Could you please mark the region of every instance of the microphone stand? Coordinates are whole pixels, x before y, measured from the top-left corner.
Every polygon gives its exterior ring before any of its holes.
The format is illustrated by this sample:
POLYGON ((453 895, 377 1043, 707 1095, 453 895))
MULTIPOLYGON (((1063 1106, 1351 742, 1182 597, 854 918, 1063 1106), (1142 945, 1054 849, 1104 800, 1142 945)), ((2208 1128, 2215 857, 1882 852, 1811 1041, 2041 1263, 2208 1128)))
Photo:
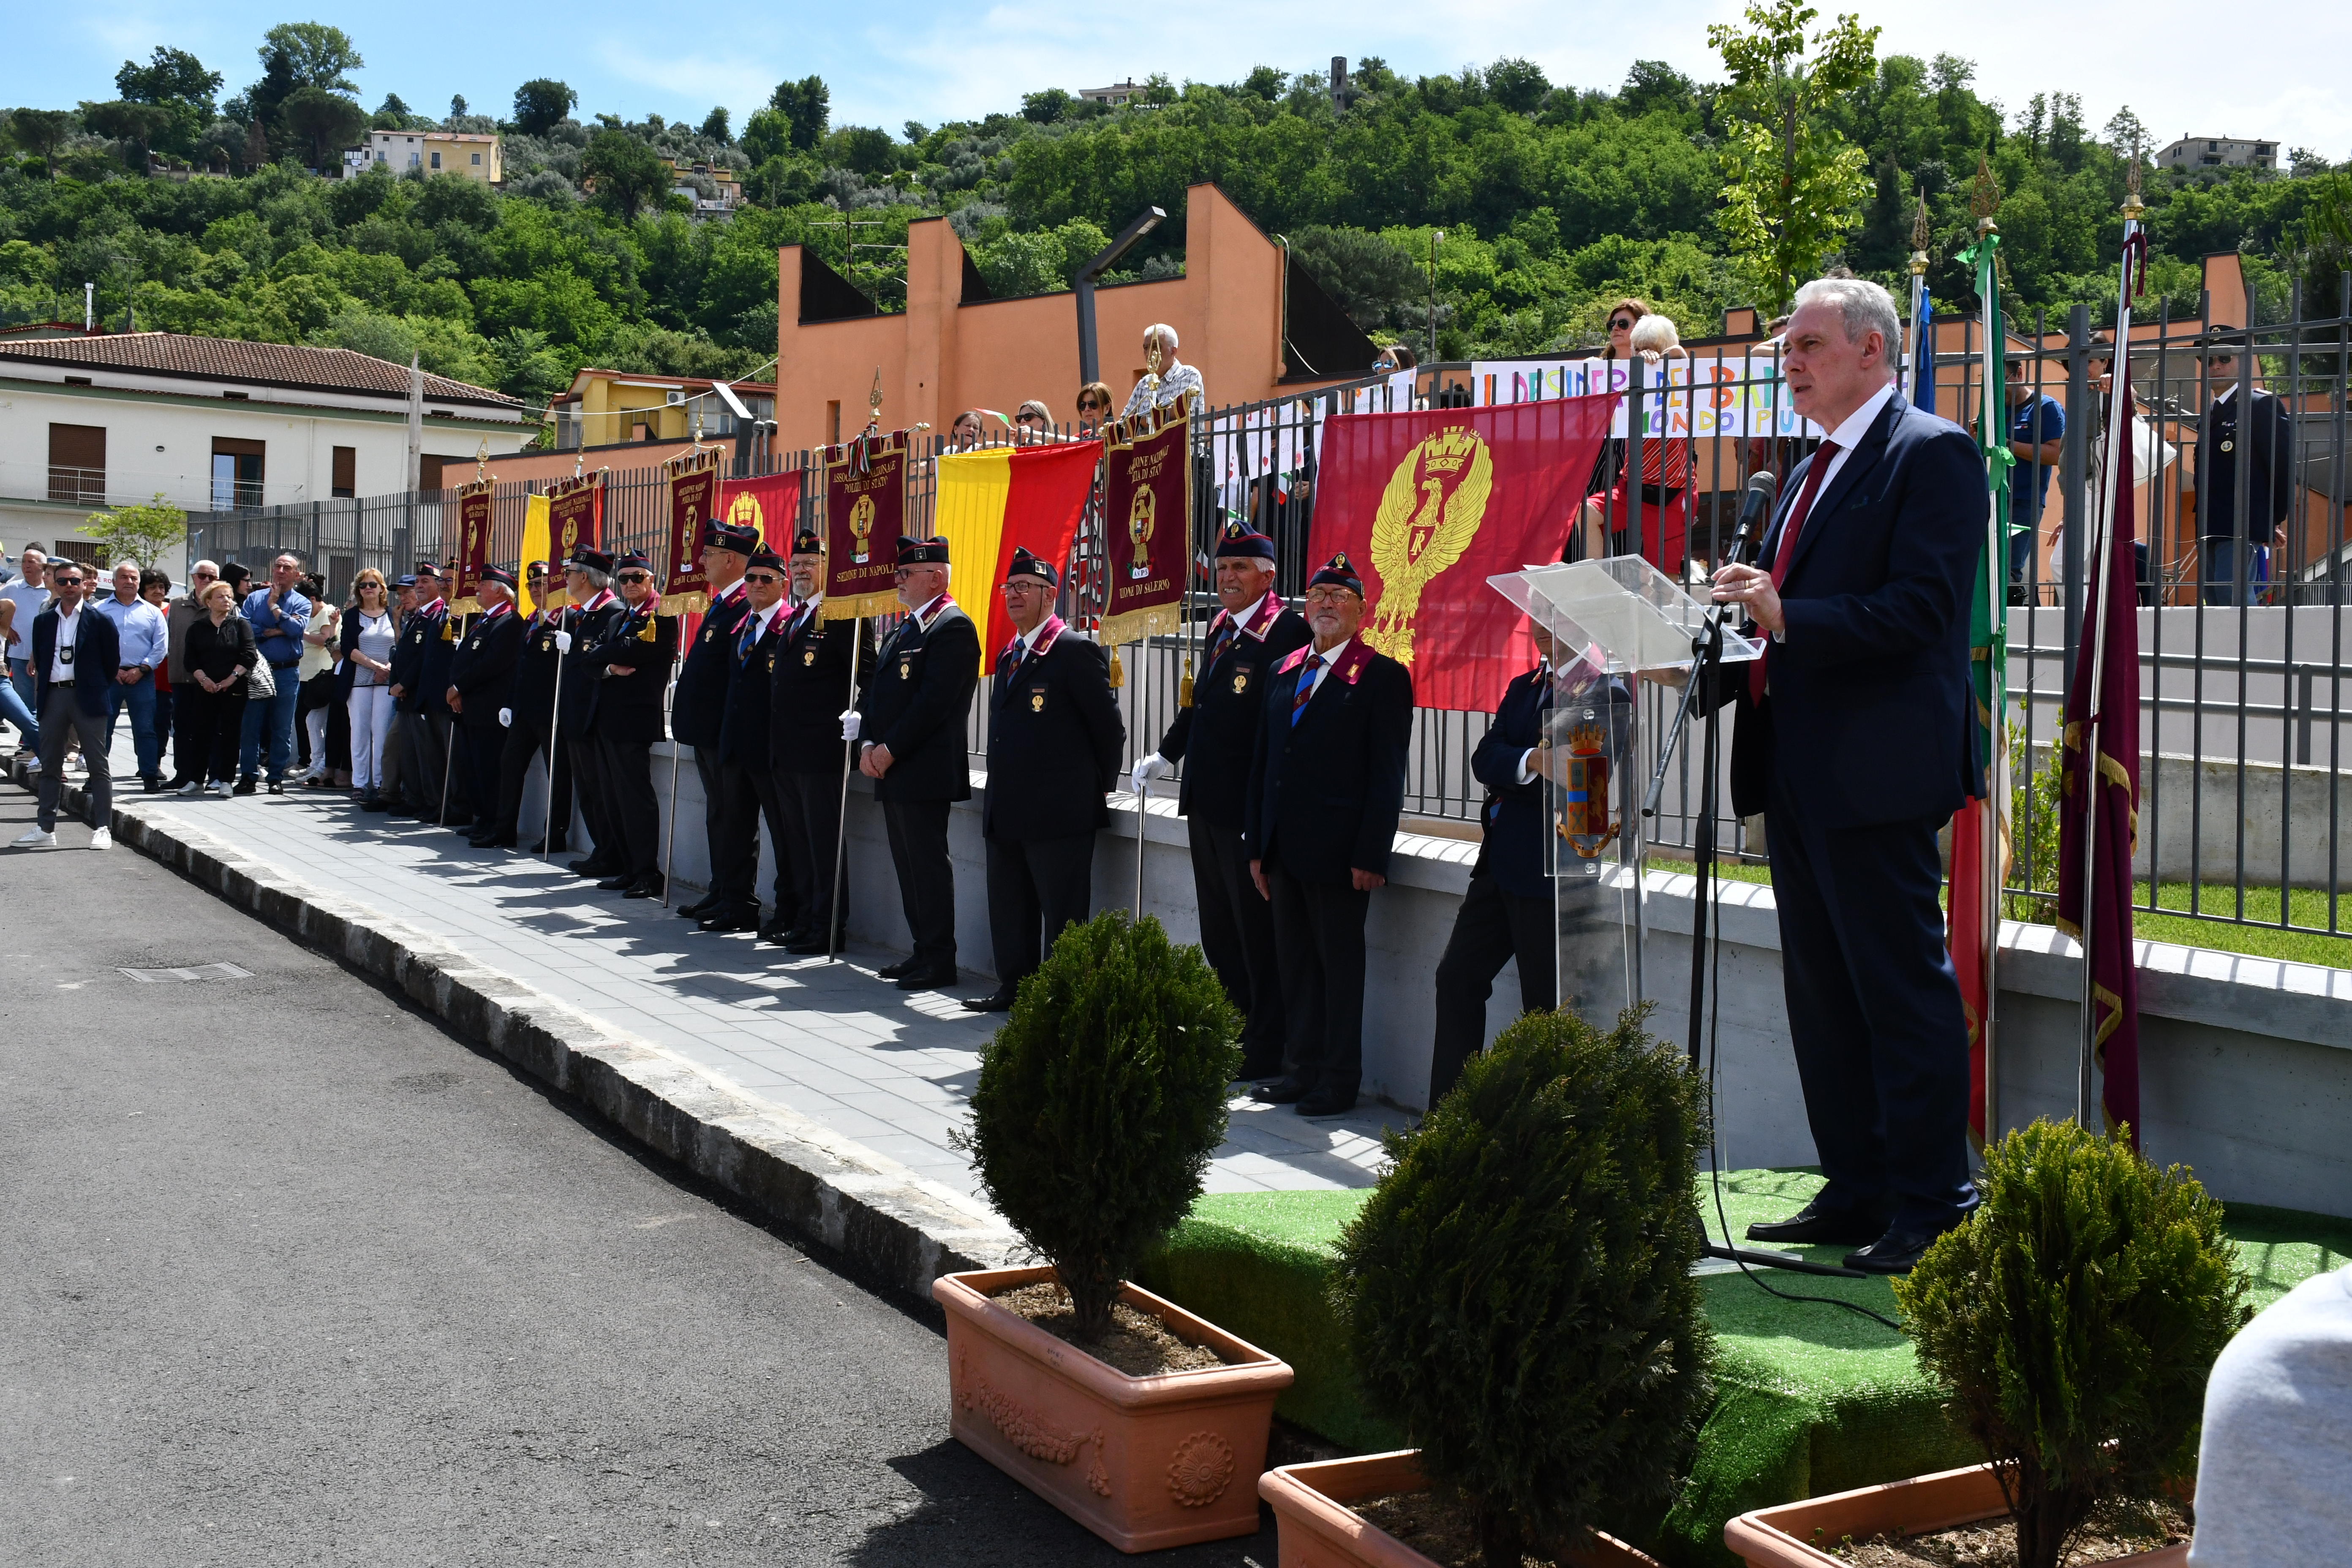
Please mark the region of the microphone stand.
MULTIPOLYGON (((1696 873, 1692 942, 1688 1056, 1693 1070, 1697 1071, 1705 1031, 1707 961, 1712 943, 1720 942, 1719 922, 1710 922, 1716 883, 1715 819, 1719 766, 1720 688, 1727 603, 1714 603, 1692 644, 1694 661, 1676 718, 1670 729, 1644 796, 1642 811, 1645 819, 1656 816, 1666 774, 1696 705, 1704 704, 1701 777, 1694 826, 1693 856, 1696 873)), ((1706 1238, 1703 1218, 1700 1255, 1744 1264, 1827 1277, 1863 1279, 1862 1271, 1811 1261, 1790 1254, 1744 1248, 1706 1238)), ((1737 563, 1745 547, 1753 520, 1745 506, 1725 557, 1726 563, 1737 563)), ((1756 510, 1769 515, 1770 497, 1756 510)), ((1751 483, 1751 492, 1763 488, 1751 483)))

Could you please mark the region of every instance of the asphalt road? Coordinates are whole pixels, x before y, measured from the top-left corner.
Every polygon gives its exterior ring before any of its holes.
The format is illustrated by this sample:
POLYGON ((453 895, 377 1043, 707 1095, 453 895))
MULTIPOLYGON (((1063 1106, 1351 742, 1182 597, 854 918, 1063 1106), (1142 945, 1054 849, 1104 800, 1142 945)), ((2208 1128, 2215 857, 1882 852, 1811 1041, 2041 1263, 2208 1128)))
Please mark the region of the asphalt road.
MULTIPOLYGON (((830 1270, 726 1198, 345 972, 126 848, 89 854, 86 828, 64 825, 57 852, 0 852, 0 1564, 612 1563, 1095 1564, 1127 1561, 948 1438, 945 1342, 934 1324, 830 1270), (118 971, 228 962, 248 978, 142 984, 118 971)), ((1157 1555, 1172 1568, 1273 1568, 1272 1526, 1254 1539, 1157 1555)), ((0 784, 0 845, 31 824, 31 797, 0 784)))

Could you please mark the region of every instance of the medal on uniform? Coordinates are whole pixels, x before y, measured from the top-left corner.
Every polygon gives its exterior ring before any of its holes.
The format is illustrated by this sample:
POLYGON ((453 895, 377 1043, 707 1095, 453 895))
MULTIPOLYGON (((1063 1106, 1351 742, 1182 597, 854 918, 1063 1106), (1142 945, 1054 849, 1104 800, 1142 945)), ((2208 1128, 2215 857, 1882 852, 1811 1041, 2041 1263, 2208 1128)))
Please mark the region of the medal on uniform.
POLYGON ((898 677, 902 681, 910 678, 911 662, 910 658, 901 658, 898 668, 898 677))
POLYGON ((803 648, 803 660, 804 667, 813 667, 816 654, 815 647, 803 648))
POLYGON ((1044 689, 1033 689, 1030 697, 1030 704, 1033 713, 1042 713, 1045 700, 1044 689))
POLYGON ((1246 666, 1236 670, 1232 679, 1232 692, 1237 696, 1244 695, 1247 690, 1251 671, 1246 666))
POLYGON ((768 657, 767 665, 767 671, 772 675, 775 666, 775 655, 772 650, 768 657))
POLYGON ((715 634, 714 628, 706 626, 702 634, 702 640, 708 642, 712 641, 715 634))
POLYGON ((2225 438, 2220 445, 2220 450, 2223 452, 2231 452, 2233 448, 2233 440, 2225 438))

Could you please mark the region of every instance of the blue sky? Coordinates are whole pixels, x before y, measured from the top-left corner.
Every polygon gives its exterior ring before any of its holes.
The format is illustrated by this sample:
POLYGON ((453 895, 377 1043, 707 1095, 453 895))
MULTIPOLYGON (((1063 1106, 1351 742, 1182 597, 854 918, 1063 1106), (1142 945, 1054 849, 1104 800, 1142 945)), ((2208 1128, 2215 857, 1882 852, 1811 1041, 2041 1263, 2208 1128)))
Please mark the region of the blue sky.
MULTIPOLYGON (((1634 58, 1663 58, 1693 75, 1713 74, 1706 26, 1737 17, 1738 0, 1660 0, 1649 6, 1568 7, 1526 0, 1457 0, 1425 5, 1211 0, 1159 5, 766 6, 695 11, 582 0, 561 5, 477 5, 414 10, 219 0, 196 7, 123 0, 105 5, 16 9, 0 62, 0 103, 53 107, 111 96, 114 68, 163 43, 191 50, 238 89, 258 74, 254 50, 265 27, 282 20, 332 21, 352 35, 368 63, 358 81, 370 108, 393 90, 419 110, 438 113, 460 92, 477 112, 505 113, 520 79, 554 75, 582 91, 583 110, 699 120, 714 103, 730 107, 738 125, 780 78, 821 74, 832 87, 835 123, 930 124, 1017 106, 1020 94, 1055 84, 1074 89, 1163 70, 1176 79, 1234 80, 1260 62, 1295 71, 1323 68, 1332 54, 1379 55, 1402 72, 1425 74, 1514 54, 1535 59, 1556 82, 1613 87, 1634 58)), ((2127 102, 2162 142, 2182 134, 2272 137, 2352 160, 2352 89, 2339 66, 2352 56, 2352 6, 2290 0, 2238 12, 2180 0, 2092 0, 1979 8, 1849 0, 1866 22, 1882 26, 1881 53, 1957 53, 1977 61, 1979 89, 2017 110, 2036 90, 2078 91, 2094 129, 2127 102), (2216 37, 2215 16, 2243 18, 2242 45, 2216 37)))

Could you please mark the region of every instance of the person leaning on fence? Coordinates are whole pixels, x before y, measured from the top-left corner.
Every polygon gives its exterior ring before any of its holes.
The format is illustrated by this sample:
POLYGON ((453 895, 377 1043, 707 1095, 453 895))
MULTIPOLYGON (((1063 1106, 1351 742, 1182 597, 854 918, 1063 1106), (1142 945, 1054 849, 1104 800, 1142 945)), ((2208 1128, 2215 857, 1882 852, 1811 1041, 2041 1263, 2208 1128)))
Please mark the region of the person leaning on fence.
POLYGON ((1039 399, 1029 399, 1023 402, 1016 410, 1013 421, 1015 444, 1024 446, 1046 443, 1055 439, 1053 416, 1047 405, 1039 399))
POLYGON ((514 672, 525 633, 522 619, 514 608, 516 580, 511 573, 496 566, 484 568, 477 583, 477 597, 482 612, 470 619, 453 654, 446 700, 457 718, 456 731, 460 744, 459 763, 467 773, 469 798, 477 804, 468 841, 495 827, 505 736, 500 719, 511 696, 514 672))
POLYGON ((792 593, 776 668, 770 676, 770 762, 782 810, 784 851, 790 852, 793 923, 781 935, 782 946, 794 955, 839 951, 845 944, 850 897, 845 879, 837 890, 841 793, 848 760, 838 708, 854 685, 862 690, 875 661, 872 631, 865 617, 828 620, 823 618, 824 553, 818 533, 805 527, 796 535, 789 563, 792 593))
POLYGON ((2250 403, 2242 401, 2240 353, 2244 338, 2234 327, 2216 327, 2207 342, 2206 374, 2210 400, 2200 420, 2194 481, 2200 539, 2202 600, 2206 605, 2253 605, 2270 576, 2271 549, 2286 545, 2285 523, 2294 500, 2295 435, 2294 419, 2284 400, 2256 385, 2250 387, 2250 403), (2239 516, 2240 459, 2243 460, 2247 514, 2239 516))
POLYGON ((393 701, 389 685, 390 663, 399 633, 397 610, 389 602, 383 574, 373 567, 357 574, 351 604, 343 614, 339 639, 340 660, 335 680, 345 708, 352 784, 359 793, 360 808, 373 813, 385 808, 383 753, 393 720, 393 701))
MULTIPOLYGON (((1641 554, 1671 576, 1681 577, 1685 561, 1690 454, 1687 437, 1677 438, 1664 429, 1652 427, 1642 443, 1641 511, 1636 518, 1624 469, 1630 459, 1630 442, 1619 443, 1620 458, 1608 490, 1588 496, 1580 515, 1584 559, 1597 559, 1606 554, 1641 554)), ((1645 385, 1656 386, 1665 377, 1670 361, 1687 358, 1671 319, 1644 311, 1625 332, 1627 363, 1641 371, 1645 385)), ((1627 315, 1625 300, 1612 321, 1613 354, 1615 321, 1627 315)))
POLYGON ((748 931, 757 924, 757 826, 760 803, 740 776, 731 777, 724 767, 720 745, 728 688, 735 669, 732 639, 750 605, 743 576, 749 558, 760 546, 760 533, 755 528, 715 522, 706 527, 700 561, 709 585, 709 603, 679 671, 671 703, 671 726, 677 743, 693 746, 696 773, 701 788, 709 879, 707 896, 677 909, 677 915, 699 921, 720 913, 737 921, 749 914, 748 931))
POLYGON ((1143 351, 1147 368, 1155 344, 1161 354, 1156 385, 1151 380, 1149 369, 1139 378, 1122 410, 1122 417, 1130 417, 1150 407, 1164 407, 1181 400, 1184 410, 1198 420, 1205 406, 1205 389, 1199 371, 1177 359, 1178 337, 1173 327, 1160 322, 1147 328, 1143 337, 1143 351))
POLYGON ((1186 824, 1202 950, 1236 1009, 1244 1015, 1242 1078, 1268 1080, 1282 1072, 1286 1030, 1271 906, 1253 883, 1244 830, 1252 759, 1264 708, 1264 692, 1276 665, 1313 639, 1307 623, 1276 592, 1276 547, 1274 539, 1234 521, 1227 523, 1215 549, 1214 574, 1220 610, 1202 633, 1205 647, 1191 707, 1180 709, 1155 752, 1138 760, 1129 776, 1136 793, 1185 763, 1177 806, 1186 824))
POLYGON ((2010 359, 2005 365, 2004 390, 2007 406, 2007 445, 2013 458, 2009 476, 2011 493, 2008 604, 2027 604, 2032 573, 2041 532, 2040 520, 2049 479, 2063 456, 2065 416, 2060 402, 2037 390, 2029 378, 2029 366, 2022 359, 2010 359))
POLYGON ((955 984, 957 956, 953 875, 947 846, 950 804, 971 797, 965 725, 979 677, 979 629, 950 595, 951 564, 947 539, 899 537, 896 552, 897 595, 908 612, 880 648, 874 678, 862 690, 856 706, 841 715, 843 739, 858 744, 858 770, 875 782, 913 946, 908 958, 878 972, 906 990, 931 990, 955 984))
POLYGON ((87 570, 73 561, 60 561, 48 574, 54 602, 35 619, 31 638, 43 764, 37 789, 36 826, 14 842, 17 847, 54 847, 56 822, 62 791, 64 754, 68 737, 79 736, 88 769, 86 800, 93 849, 110 848, 111 782, 106 740, 110 685, 114 684, 120 662, 116 625, 86 599, 87 570))

